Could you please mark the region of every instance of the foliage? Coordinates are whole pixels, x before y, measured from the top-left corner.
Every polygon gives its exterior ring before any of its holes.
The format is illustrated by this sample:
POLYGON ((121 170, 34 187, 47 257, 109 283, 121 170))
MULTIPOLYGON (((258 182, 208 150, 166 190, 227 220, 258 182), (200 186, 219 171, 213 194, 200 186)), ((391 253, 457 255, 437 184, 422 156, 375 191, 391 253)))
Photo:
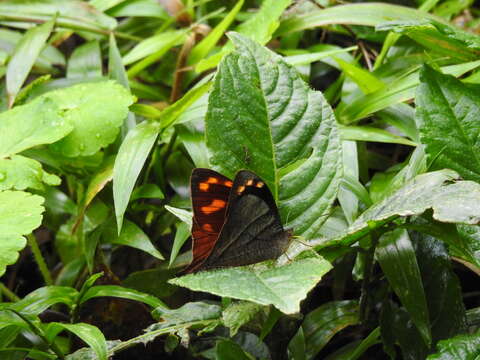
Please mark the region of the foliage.
POLYGON ((207 1, 103 0, 7 0, 0 2, 0 316, 0 357, 7 359, 121 359, 138 358, 275 359, 358 359, 362 358, 447 359, 475 359, 480 354, 479 315, 477 283, 480 272, 480 164, 478 139, 480 130, 480 47, 478 7, 470 1, 428 1, 387 3, 272 0, 207 1), (193 167, 210 167, 231 178, 241 169, 250 169, 264 180, 275 198, 284 226, 293 235, 288 251, 277 259, 249 266, 217 269, 182 276, 181 271, 191 260, 190 231, 192 224, 189 177, 193 167))

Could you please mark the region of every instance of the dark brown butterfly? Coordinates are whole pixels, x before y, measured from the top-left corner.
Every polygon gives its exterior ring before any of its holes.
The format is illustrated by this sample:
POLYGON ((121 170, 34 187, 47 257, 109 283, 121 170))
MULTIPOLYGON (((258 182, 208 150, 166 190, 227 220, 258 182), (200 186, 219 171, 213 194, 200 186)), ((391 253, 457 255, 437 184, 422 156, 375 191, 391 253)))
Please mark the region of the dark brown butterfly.
POLYGON ((273 197, 266 184, 255 174, 246 170, 238 171, 233 182, 228 178, 210 169, 197 168, 193 170, 191 178, 191 192, 193 212, 194 213, 192 230, 193 250, 193 261, 183 273, 189 273, 208 269, 247 265, 270 259, 275 259, 285 252, 290 240, 289 232, 284 230, 281 221, 278 210, 273 197))

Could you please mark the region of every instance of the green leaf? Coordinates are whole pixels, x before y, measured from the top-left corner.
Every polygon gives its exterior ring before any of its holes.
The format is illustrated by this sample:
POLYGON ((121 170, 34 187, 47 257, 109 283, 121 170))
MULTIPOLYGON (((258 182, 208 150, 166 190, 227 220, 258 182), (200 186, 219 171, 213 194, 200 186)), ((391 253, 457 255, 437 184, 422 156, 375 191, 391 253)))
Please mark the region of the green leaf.
POLYGON ((384 87, 386 85, 370 72, 354 64, 352 64, 342 60, 343 59, 334 58, 346 76, 353 80, 364 94, 367 94, 378 90, 384 87))
POLYGON ((450 339, 441 341, 437 345, 437 353, 428 356, 427 360, 455 360, 459 359, 466 360, 476 360, 480 354, 480 331, 473 334, 459 335, 450 339))
POLYGON ((202 302, 189 302, 177 309, 164 309, 166 308, 157 309, 153 312, 160 313, 162 321, 158 323, 156 327, 164 328, 166 327, 194 322, 199 322, 207 320, 221 319, 221 306, 212 303, 202 302))
POLYGON ((357 301, 349 300, 344 301, 337 301, 326 303, 306 315, 301 326, 290 342, 289 348, 294 360, 303 359, 313 359, 318 352, 327 344, 334 335, 343 329, 348 326, 355 325, 359 323, 358 305, 357 301), (305 345, 305 353, 296 352, 291 351, 300 348, 305 345))
MULTIPOLYGON (((376 91, 368 94, 354 97, 346 106, 338 107, 337 115, 339 120, 343 123, 347 124, 358 121, 373 113, 391 106, 396 105, 414 98, 416 88, 419 83, 419 72, 414 68, 406 75, 395 78, 388 87, 376 91)), ((474 61, 465 63, 442 67, 442 71, 448 74, 456 76, 460 76, 480 66, 480 61, 474 61)))
POLYGON ((239 0, 236 4, 224 18, 215 27, 208 35, 197 44, 195 46, 190 53, 187 62, 190 65, 198 63, 201 60, 205 58, 225 32, 234 20, 237 14, 243 5, 244 0, 239 0))
POLYGON ((85 156, 92 155, 102 148, 112 143, 115 139, 122 124, 128 113, 128 106, 133 103, 134 98, 124 87, 112 81, 104 81, 106 82, 85 83, 72 86, 68 88, 55 90, 40 96, 39 99, 46 98, 54 101, 62 111, 64 117, 74 125, 74 130, 64 138, 50 146, 52 150, 68 157, 85 156))
POLYGON ((202 291, 225 297, 251 301, 263 305, 273 305, 286 314, 293 314, 300 310, 300 302, 322 277, 326 273, 331 269, 330 263, 320 257, 315 256, 293 261, 283 267, 265 267, 260 265, 256 267, 240 267, 201 272, 170 280, 170 283, 197 291, 202 291), (235 282, 230 281, 235 278, 235 282))
POLYGON ((185 222, 181 222, 181 223, 177 225, 175 236, 170 257, 169 264, 169 268, 173 264, 180 250, 186 241, 190 236, 191 232, 190 231, 191 226, 185 222))
POLYGON ((115 207, 115 212, 117 224, 119 234, 122 227, 123 216, 128 205, 131 194, 138 176, 158 135, 159 127, 156 123, 146 121, 137 125, 134 129, 130 130, 121 145, 116 158, 114 167, 113 184, 113 192, 115 207))
POLYGON ((335 6, 324 9, 318 9, 315 11, 310 11, 303 14, 290 17, 281 22, 280 26, 275 35, 281 35, 292 32, 324 26, 335 24, 347 24, 371 26, 375 26, 390 21, 402 21, 432 19, 443 20, 432 15, 426 12, 402 6, 383 3, 364 3, 362 4, 351 4, 335 6))
POLYGON ((261 306, 255 303, 243 301, 231 303, 222 313, 223 324, 230 329, 230 337, 235 336, 240 328, 254 318, 257 313, 262 310, 261 306))
POLYGON ((247 353, 243 350, 241 346, 230 340, 220 340, 216 345, 215 350, 216 354, 216 359, 221 360, 251 360, 255 359, 253 356, 247 353))
POLYGON ((26 240, 22 235, 28 235, 41 224, 42 216, 44 209, 42 205, 44 201, 42 197, 25 192, 7 190, 9 191, 0 191, 0 276, 4 274, 6 266, 15 263, 18 258, 18 252, 24 248, 26 244, 26 240))
POLYGON ((92 348, 97 356, 97 360, 107 360, 107 347, 106 340, 102 332, 96 327, 89 324, 83 323, 68 324, 55 322, 49 325, 52 326, 69 331, 77 336, 92 348))
POLYGON ((464 178, 480 182, 480 160, 479 153, 480 147, 477 142, 480 130, 477 120, 480 115, 480 87, 463 85, 458 79, 438 73, 428 66, 423 66, 420 76, 421 82, 417 89, 416 104, 416 121, 419 128, 421 141, 425 146, 425 150, 433 168, 450 168, 458 172, 464 178))
POLYGON ((102 61, 99 41, 91 41, 75 48, 68 62, 67 73, 66 77, 71 79, 78 78, 94 78, 102 76, 102 61))
POLYGON ((284 220, 288 217, 289 223, 285 225, 294 229, 295 233, 308 238, 315 234, 324 220, 322 216, 330 207, 336 196, 341 176, 341 147, 335 120, 330 108, 321 93, 309 89, 295 70, 276 54, 237 34, 230 34, 237 50, 223 59, 216 76, 214 87, 210 95, 206 123, 206 139, 212 166, 227 176, 232 177, 239 169, 249 169, 255 172, 267 183, 275 198, 279 200, 279 208, 284 220))
POLYGON ((68 308, 72 308, 78 295, 78 291, 71 287, 55 286, 47 286, 37 289, 30 293, 22 299, 13 304, 7 303, 2 304, 3 308, 7 307, 26 315, 38 315, 52 306, 56 304, 65 304, 68 308))
POLYGON ((18 155, 13 155, 5 159, 0 159, 0 191, 9 189, 24 190, 28 188, 39 190, 44 190, 44 183, 52 186, 59 185, 61 181, 61 179, 55 175, 50 174, 43 170, 41 165, 38 161, 18 155))
POLYGON ((8 64, 6 72, 6 86, 9 108, 13 105, 15 98, 31 70, 32 67, 46 43, 55 23, 55 19, 54 19, 41 25, 36 26, 28 30, 17 45, 15 51, 8 64))
POLYGON ((62 115, 62 110, 56 102, 46 97, 41 97, 25 105, 18 106, 0 114, 0 132, 2 135, 2 140, 0 143, 0 158, 12 155, 37 145, 48 144, 55 142, 64 137, 74 129, 73 125, 71 121, 62 115))
POLYGON ((432 329, 431 330, 433 342, 445 339, 467 331, 466 312, 459 280, 453 271, 451 261, 445 246, 441 241, 427 235, 411 232, 410 234, 414 245, 427 301, 432 329))
MULTIPOLYGON (((238 26, 235 31, 248 37, 253 40, 258 42, 263 45, 269 41, 279 24, 278 20, 286 8, 291 4, 292 0, 266 0, 263 1, 259 10, 247 20, 238 26)), ((195 70, 199 73, 214 67, 220 62, 220 60, 232 50, 231 42, 228 42, 219 53, 213 55, 206 59, 201 60, 195 70)))
POLYGON ((367 126, 340 126, 340 133, 342 140, 348 140, 363 141, 400 144, 412 146, 417 146, 416 143, 405 138, 391 133, 389 131, 378 128, 367 126))
POLYGON ((177 208, 171 206, 165 205, 165 209, 177 217, 191 228, 192 224, 193 213, 189 211, 183 209, 177 208))
POLYGON ((480 219, 480 185, 470 181, 459 181, 458 174, 451 170, 443 170, 420 175, 409 181, 401 188, 368 209, 341 235, 331 240, 322 243, 322 247, 327 245, 341 243, 345 245, 352 244, 373 229, 378 228, 398 217, 419 215, 428 209, 433 209, 433 219, 442 222, 476 224, 480 219))
POLYGON ((145 184, 135 188, 131 196, 131 201, 141 199, 163 199, 166 197, 165 196, 161 189, 155 184, 145 184))
POLYGON ((157 259, 164 260, 164 258, 151 242, 148 236, 144 233, 142 229, 132 222, 128 221, 124 222, 120 235, 117 236, 114 227, 114 223, 106 229, 103 234, 103 242, 108 243, 128 246, 145 252, 157 258, 157 259))
POLYGON ((403 305, 409 313, 414 323, 418 329, 425 343, 429 346, 432 342, 429 315, 425 294, 420 273, 413 246, 406 230, 401 229, 397 229, 381 236, 376 252, 376 256, 388 281, 403 305))
POLYGON ((112 285, 101 285, 97 286, 94 286, 88 289, 82 297, 81 300, 81 305, 90 299, 100 297, 113 297, 127 299, 142 302, 154 308, 167 308, 165 304, 157 298, 151 295, 135 290, 126 288, 122 286, 112 285))

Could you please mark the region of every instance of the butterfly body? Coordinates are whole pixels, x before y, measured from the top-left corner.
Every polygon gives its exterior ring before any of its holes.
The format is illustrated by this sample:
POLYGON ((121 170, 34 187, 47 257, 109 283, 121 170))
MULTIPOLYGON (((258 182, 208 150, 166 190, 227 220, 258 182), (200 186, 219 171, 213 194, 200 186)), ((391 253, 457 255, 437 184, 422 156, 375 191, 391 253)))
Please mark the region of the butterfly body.
POLYGON ((255 173, 245 170, 238 172, 233 182, 224 176, 212 170, 206 169, 193 169, 191 181, 192 203, 194 215, 192 230, 193 246, 193 261, 185 271, 186 273, 216 268, 247 265, 270 259, 275 259, 285 252, 290 241, 289 232, 284 230, 281 221, 273 196, 265 183, 255 173))

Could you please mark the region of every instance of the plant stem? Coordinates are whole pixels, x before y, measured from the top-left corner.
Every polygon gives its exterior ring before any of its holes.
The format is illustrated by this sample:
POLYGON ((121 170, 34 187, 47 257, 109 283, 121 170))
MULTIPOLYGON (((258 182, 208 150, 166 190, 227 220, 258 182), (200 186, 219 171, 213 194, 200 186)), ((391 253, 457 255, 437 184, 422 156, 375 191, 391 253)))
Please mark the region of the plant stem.
POLYGON ((44 258, 41 252, 35 237, 33 234, 29 234, 31 235, 27 235, 27 240, 33 254, 35 261, 36 261, 43 278, 47 286, 48 285, 53 285, 53 280, 51 275, 49 271, 44 258))
POLYGON ((363 278, 361 289, 360 305, 359 307, 360 319, 363 324, 366 324, 369 316, 370 311, 369 290, 370 285, 374 267, 374 256, 376 248, 378 244, 380 235, 377 231, 373 230, 370 235, 372 240, 371 245, 366 254, 365 259, 363 278))
POLYGON ((1 282, 0 283, 0 293, 4 294, 7 298, 13 302, 19 301, 20 299, 19 297, 6 286, 1 282))

